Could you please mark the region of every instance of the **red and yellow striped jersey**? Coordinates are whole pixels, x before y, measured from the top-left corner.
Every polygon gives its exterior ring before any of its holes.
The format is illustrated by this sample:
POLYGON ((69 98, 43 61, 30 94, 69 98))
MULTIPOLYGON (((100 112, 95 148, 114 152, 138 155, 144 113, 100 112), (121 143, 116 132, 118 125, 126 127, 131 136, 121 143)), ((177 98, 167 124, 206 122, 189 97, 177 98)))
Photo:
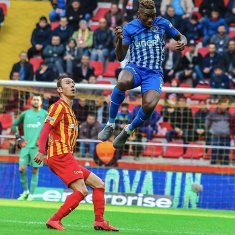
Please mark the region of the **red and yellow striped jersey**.
POLYGON ((53 126, 53 127, 49 134, 48 151, 48 157, 50 157, 66 153, 73 153, 73 151, 76 141, 78 134, 78 122, 75 115, 73 111, 67 103, 62 99, 61 99, 49 107, 48 114, 48 115, 45 121, 46 122, 53 126))

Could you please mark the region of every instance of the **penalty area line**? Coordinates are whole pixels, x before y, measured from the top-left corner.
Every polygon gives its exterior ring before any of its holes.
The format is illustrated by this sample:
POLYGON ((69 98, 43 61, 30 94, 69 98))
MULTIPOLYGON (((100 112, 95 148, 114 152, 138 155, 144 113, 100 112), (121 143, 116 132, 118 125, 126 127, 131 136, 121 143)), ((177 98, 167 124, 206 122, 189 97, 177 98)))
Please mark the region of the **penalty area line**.
MULTIPOLYGON (((180 231, 176 231, 160 230, 151 230, 141 229, 123 228, 119 228, 121 232, 122 231, 139 232, 143 233, 144 232, 149 232, 157 234, 169 234, 188 235, 206 235, 207 233, 198 232, 194 232, 184 231, 185 232, 180 231)), ((11 223, 26 224, 30 225, 34 224, 41 225, 46 225, 46 222, 36 221, 27 221, 9 220, 0 220, 0 222, 7 223, 11 223)), ((66 227, 77 228, 93 228, 92 226, 80 225, 68 224, 63 225, 66 227)), ((214 233, 210 233, 210 235, 229 235, 229 234, 222 233, 224 234, 214 233)))

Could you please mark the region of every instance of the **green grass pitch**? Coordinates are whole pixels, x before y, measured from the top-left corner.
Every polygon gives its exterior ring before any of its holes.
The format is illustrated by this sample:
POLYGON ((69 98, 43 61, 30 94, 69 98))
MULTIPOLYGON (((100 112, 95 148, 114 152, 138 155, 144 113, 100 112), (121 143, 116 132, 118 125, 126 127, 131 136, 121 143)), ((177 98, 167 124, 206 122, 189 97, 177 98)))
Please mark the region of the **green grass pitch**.
MULTIPOLYGON (((177 209, 166 209, 130 207, 122 207, 106 205, 106 209, 105 218, 113 225, 120 229, 119 234, 126 234, 130 235, 135 234, 152 235, 156 234, 161 235, 235 235, 235 212, 231 211, 197 210, 187 209, 189 210, 177 209)), ((49 234, 53 235, 66 233, 70 235, 78 235, 103 234, 108 232, 93 230, 93 221, 94 217, 92 205, 81 205, 62 221, 64 226, 68 230, 64 232, 47 229, 45 225, 46 220, 60 207, 61 203, 39 202, 32 202, 0 199, 0 235, 32 235, 36 234, 45 235, 49 234)))

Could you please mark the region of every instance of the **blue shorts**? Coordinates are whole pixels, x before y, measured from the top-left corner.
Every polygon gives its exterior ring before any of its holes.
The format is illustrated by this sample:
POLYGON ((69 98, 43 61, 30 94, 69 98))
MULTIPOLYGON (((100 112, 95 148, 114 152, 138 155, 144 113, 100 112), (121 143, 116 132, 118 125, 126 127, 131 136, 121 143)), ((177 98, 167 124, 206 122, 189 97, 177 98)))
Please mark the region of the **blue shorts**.
POLYGON ((128 63, 123 69, 123 70, 127 70, 131 72, 133 74, 134 78, 134 88, 141 86, 141 90, 142 96, 146 91, 151 90, 155 90, 159 92, 161 95, 162 91, 162 87, 164 83, 163 80, 163 74, 161 70, 158 71, 154 70, 148 68, 140 67, 132 63, 128 63))

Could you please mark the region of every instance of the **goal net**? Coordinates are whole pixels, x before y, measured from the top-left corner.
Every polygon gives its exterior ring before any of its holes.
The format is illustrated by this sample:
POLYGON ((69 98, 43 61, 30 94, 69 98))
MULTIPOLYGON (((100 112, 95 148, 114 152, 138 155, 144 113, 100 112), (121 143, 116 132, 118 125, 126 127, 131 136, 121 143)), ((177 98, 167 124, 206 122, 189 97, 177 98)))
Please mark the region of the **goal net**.
MULTIPOLYGON (((79 134, 74 152, 74 156, 80 165, 85 166, 105 181, 106 185, 106 200, 115 205, 133 205, 151 207, 158 207, 220 209, 235 210, 235 169, 234 165, 235 153, 234 143, 235 125, 235 101, 233 91, 229 90, 210 89, 205 85, 199 85, 196 89, 185 86, 185 88, 171 87, 164 87, 159 103, 150 119, 134 132, 122 150, 111 150, 110 145, 99 147, 100 142, 97 138, 98 133, 108 121, 110 98, 113 86, 102 84, 77 84, 77 94, 73 104, 73 110, 79 122, 79 134)), ((2 88, 0 94, 0 198, 17 198, 22 191, 19 177, 18 164, 21 151, 15 143, 15 138, 12 128, 12 124, 22 112, 32 108, 31 102, 33 94, 39 94, 43 97, 42 108, 46 110, 59 99, 54 83, 24 82, 1 81, 2 88)), ((44 167, 40 168, 39 184, 34 195, 34 200, 63 201, 69 193, 63 182, 49 170, 45 158, 44 167)), ((110 141, 120 133, 122 129, 134 119, 141 105, 141 92, 137 90, 126 92, 126 98, 120 108, 116 121, 116 127, 113 136, 110 141)), ((31 167, 28 167, 27 173, 30 181, 31 175, 31 167)), ((22 124, 19 129, 22 136, 24 135, 22 124)))

